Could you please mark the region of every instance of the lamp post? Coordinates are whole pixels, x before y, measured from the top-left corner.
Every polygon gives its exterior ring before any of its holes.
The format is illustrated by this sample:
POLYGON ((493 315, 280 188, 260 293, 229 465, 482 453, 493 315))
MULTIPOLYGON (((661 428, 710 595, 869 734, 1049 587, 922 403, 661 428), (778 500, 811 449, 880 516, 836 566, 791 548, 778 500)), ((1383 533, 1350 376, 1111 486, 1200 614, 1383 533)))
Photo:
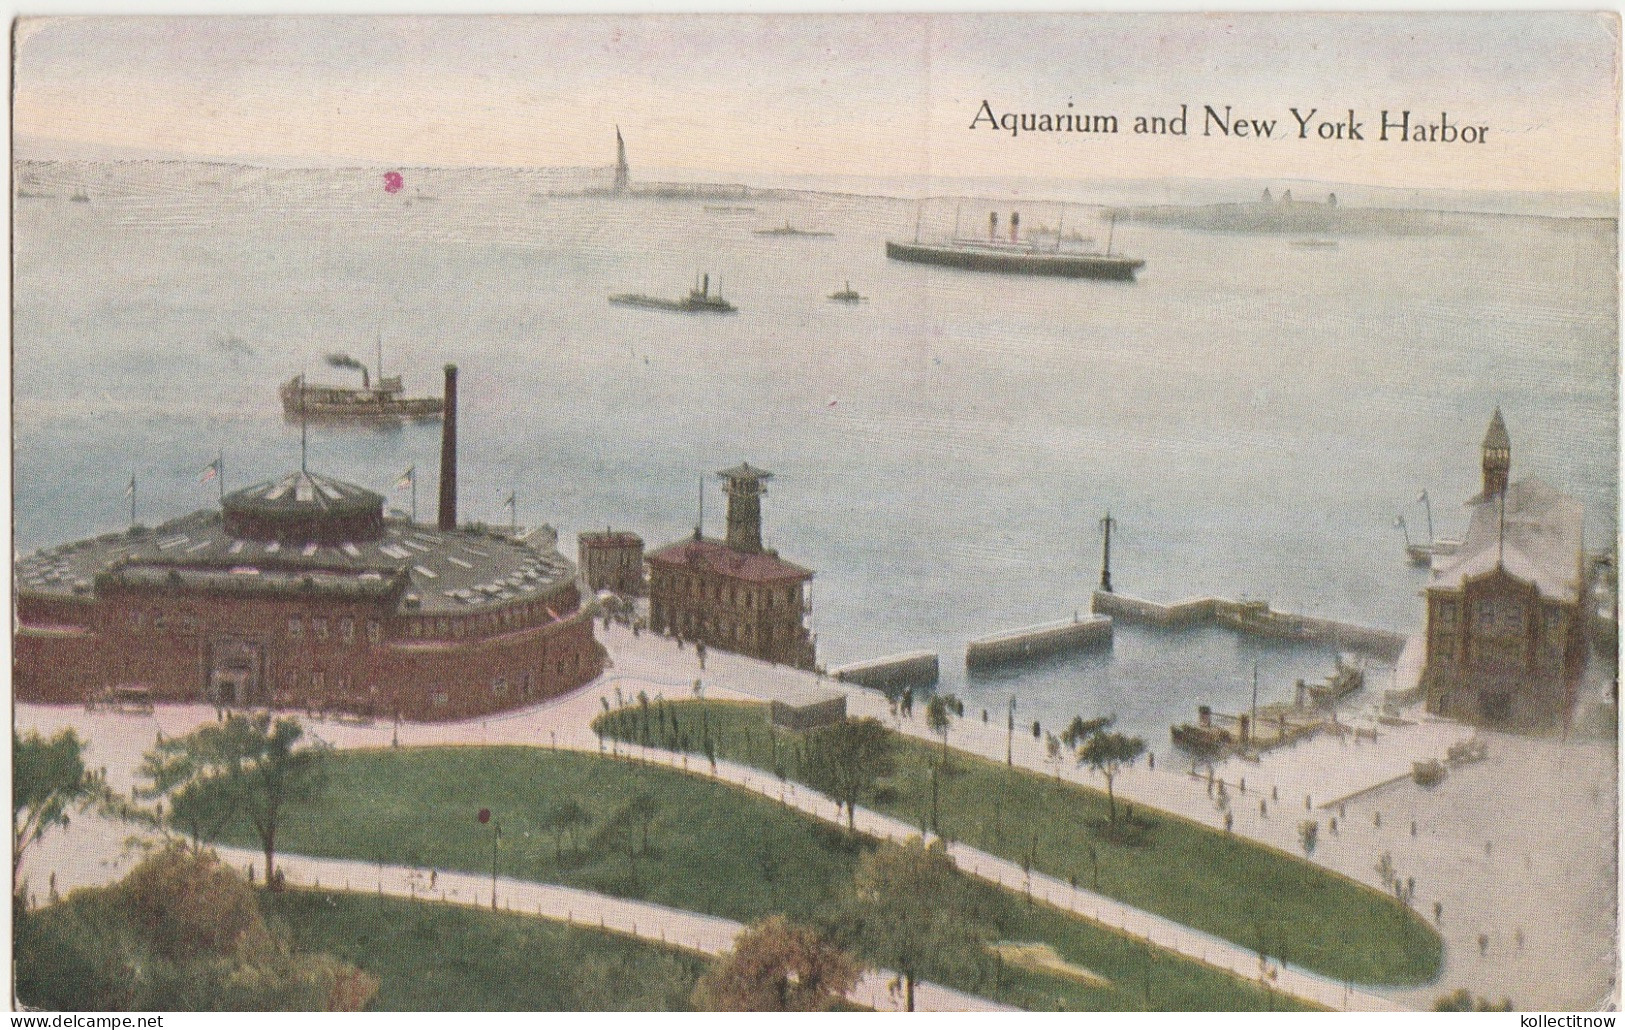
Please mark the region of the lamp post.
POLYGON ((490 809, 483 808, 478 811, 478 821, 483 825, 491 822, 494 831, 492 841, 493 854, 492 861, 492 872, 491 905, 493 911, 497 911, 497 896, 498 850, 502 833, 500 822, 492 823, 492 815, 490 809))
POLYGON ((1016 698, 1013 694, 1009 700, 1008 711, 1007 734, 1007 767, 1013 767, 1013 745, 1014 715, 1016 708, 1016 698))

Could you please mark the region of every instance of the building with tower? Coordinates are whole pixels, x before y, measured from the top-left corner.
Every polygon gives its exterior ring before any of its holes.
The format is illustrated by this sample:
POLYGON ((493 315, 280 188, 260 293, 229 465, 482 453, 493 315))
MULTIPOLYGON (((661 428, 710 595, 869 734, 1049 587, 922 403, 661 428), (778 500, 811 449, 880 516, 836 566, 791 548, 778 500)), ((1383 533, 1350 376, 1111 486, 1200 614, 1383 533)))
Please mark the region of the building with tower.
POLYGON ((520 535, 456 527, 455 368, 448 366, 443 443, 453 459, 442 466, 442 506, 435 526, 385 516, 382 495, 305 469, 224 495, 217 510, 198 511, 151 529, 138 526, 42 551, 18 561, 13 688, 18 701, 85 704, 116 691, 164 701, 302 710, 321 709, 429 721, 465 718, 519 706, 568 691, 600 674, 605 653, 592 636, 591 609, 581 605, 573 567, 543 534, 520 535))
POLYGON ((1495 411, 1482 445, 1482 492, 1468 503, 1472 510, 1469 530, 1456 553, 1436 556, 1427 590, 1426 662, 1422 680, 1428 712, 1489 725, 1531 729, 1563 725, 1573 708, 1586 657, 1586 600, 1589 596, 1583 544, 1583 505, 1535 478, 1510 483, 1511 443, 1500 409, 1495 411))
POLYGON ((668 633, 713 647, 799 668, 815 667, 815 643, 804 623, 811 607, 806 592, 814 572, 779 558, 777 552, 763 547, 761 528, 761 499, 773 474, 744 464, 719 472, 728 500, 726 539, 706 539, 698 525, 692 538, 667 546, 648 554, 651 627, 657 632, 668 633))

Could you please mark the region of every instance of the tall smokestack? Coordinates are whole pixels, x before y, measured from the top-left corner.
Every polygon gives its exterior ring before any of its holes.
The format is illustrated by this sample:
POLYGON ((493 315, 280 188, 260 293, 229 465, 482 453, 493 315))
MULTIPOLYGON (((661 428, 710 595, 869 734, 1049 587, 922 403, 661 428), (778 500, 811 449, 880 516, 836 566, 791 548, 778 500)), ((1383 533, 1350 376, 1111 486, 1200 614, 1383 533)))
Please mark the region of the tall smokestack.
POLYGON ((448 363, 445 368, 443 421, 439 487, 440 487, 438 528, 443 531, 454 530, 457 524, 457 472, 456 468, 457 452, 457 365, 448 363))

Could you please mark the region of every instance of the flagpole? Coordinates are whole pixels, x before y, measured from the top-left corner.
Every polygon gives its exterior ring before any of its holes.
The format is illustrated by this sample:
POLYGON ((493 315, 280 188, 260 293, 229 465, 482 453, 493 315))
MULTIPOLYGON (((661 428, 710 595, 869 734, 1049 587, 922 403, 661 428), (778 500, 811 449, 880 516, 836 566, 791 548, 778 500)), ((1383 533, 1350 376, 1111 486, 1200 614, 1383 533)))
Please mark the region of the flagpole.
POLYGON ((223 448, 217 453, 216 476, 219 486, 219 498, 223 503, 224 491, 224 481, 223 448))
POLYGON ((412 523, 417 524, 417 492, 415 470, 415 465, 410 473, 412 517, 412 523))
POLYGON ((133 530, 136 523, 136 477, 132 471, 128 492, 130 499, 130 525, 133 530))

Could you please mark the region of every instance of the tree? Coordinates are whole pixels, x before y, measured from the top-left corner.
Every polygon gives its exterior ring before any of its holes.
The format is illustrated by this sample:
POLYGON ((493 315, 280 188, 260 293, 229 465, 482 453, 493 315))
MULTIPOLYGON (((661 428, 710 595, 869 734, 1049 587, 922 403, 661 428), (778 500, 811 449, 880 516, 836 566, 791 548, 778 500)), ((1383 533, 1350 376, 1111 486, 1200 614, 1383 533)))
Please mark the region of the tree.
POLYGON ((1114 723, 1115 716, 1100 717, 1086 721, 1080 716, 1075 716, 1059 737, 1068 749, 1075 751, 1091 736, 1106 729, 1114 723))
POLYGON ((556 856, 562 859, 561 837, 566 833, 570 835, 573 853, 577 849, 576 834, 578 829, 590 823, 590 815, 574 798, 568 798, 553 807, 545 816, 544 825, 555 833, 556 856))
POLYGON ((64 729, 47 740, 32 730, 24 737, 13 733, 13 882, 15 886, 26 850, 52 829, 69 826, 72 810, 82 811, 95 804, 107 801, 110 795, 100 775, 86 770, 83 761, 84 744, 72 729, 64 729))
POLYGON ((1312 855, 1316 848, 1318 842, 1319 826, 1318 821, 1310 820, 1302 820, 1298 826, 1298 834, 1301 846, 1307 860, 1312 855))
POLYGON ((1513 1011, 1511 1000, 1504 998, 1497 1004, 1492 1003, 1483 997, 1475 998, 1467 988, 1461 988, 1451 994, 1440 996, 1434 1001, 1433 1010, 1437 1012, 1471 1012, 1513 1011))
POLYGON ((979 902, 982 897, 956 868, 940 840, 927 847, 917 836, 904 844, 884 843, 861 859, 845 899, 833 912, 832 932, 856 952, 901 974, 905 981, 907 1010, 913 1011, 916 983, 924 977, 951 977, 964 972, 985 972, 988 959, 986 946, 989 922, 979 902))
POLYGON ((891 735, 878 720, 871 718, 844 721, 815 731, 807 736, 808 759, 804 768, 805 779, 809 786, 833 798, 846 807, 850 829, 855 831, 855 806, 866 797, 871 795, 880 781, 895 771, 894 744, 891 735))
POLYGON ((288 804, 315 801, 325 786, 328 749, 325 745, 297 746, 303 734, 298 722, 288 717, 273 722, 268 712, 250 716, 233 714, 220 723, 208 725, 184 737, 167 739, 148 754, 143 769, 151 782, 139 792, 145 797, 168 797, 172 823, 191 827, 224 826, 237 817, 246 820, 258 838, 265 856, 267 885, 275 886, 274 861, 276 839, 288 804))
POLYGON ((66 902, 38 912, 19 911, 15 942, 16 991, 28 1004, 59 1009, 89 1005, 101 1009, 355 1011, 364 1008, 379 988, 376 978, 327 954, 296 951, 285 929, 266 922, 252 888, 212 852, 199 853, 173 842, 145 858, 121 883, 78 891, 66 902))
POLYGON ((964 705, 954 694, 934 694, 929 701, 926 710, 927 724, 931 731, 941 736, 943 743, 942 761, 946 764, 948 757, 948 736, 952 716, 963 716, 964 705))
POLYGON ((649 832, 651 824, 660 811, 660 805, 651 794, 639 792, 628 804, 627 811, 629 817, 639 824, 640 832, 640 854, 647 854, 649 850, 649 832))
POLYGON ((827 1011, 856 986, 861 972, 861 964, 814 929, 791 923, 784 915, 772 915, 742 930, 731 951, 723 955, 697 983, 692 998, 695 1008, 705 1011, 827 1011))
POLYGON ((1105 775, 1108 791, 1110 825, 1115 832, 1116 814, 1114 790, 1114 779, 1124 766, 1138 758, 1145 751, 1145 743, 1142 738, 1115 733, 1108 733, 1101 729, 1090 735, 1079 751, 1079 765, 1086 764, 1105 775))

